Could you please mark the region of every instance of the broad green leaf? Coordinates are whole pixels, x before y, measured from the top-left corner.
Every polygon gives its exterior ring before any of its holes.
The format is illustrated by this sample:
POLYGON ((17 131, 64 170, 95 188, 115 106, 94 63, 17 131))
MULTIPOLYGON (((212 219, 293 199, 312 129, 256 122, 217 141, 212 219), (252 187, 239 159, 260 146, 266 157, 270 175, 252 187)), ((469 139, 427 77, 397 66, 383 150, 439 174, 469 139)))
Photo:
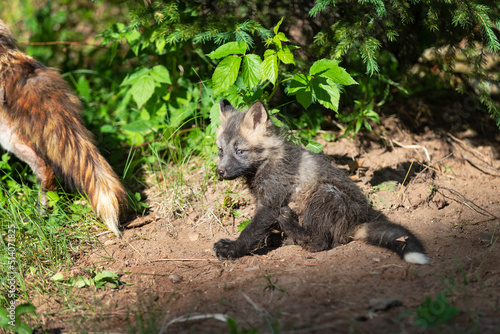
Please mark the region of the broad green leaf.
POLYGON ((15 310, 16 317, 18 317, 24 314, 29 313, 35 313, 36 309, 37 308, 33 305, 29 303, 23 303, 25 304, 21 304, 16 307, 15 310))
POLYGON ((152 96, 154 92, 155 88, 155 80, 151 76, 147 75, 143 75, 131 86, 130 90, 134 100, 139 108, 143 106, 152 96))
POLYGON ((296 95, 297 100, 306 110, 313 101, 313 96, 312 79, 310 75, 304 74, 296 74, 292 79, 291 83, 288 90, 288 94, 296 95))
POLYGON ((151 130, 152 126, 152 125, 150 121, 142 120, 137 120, 135 121, 130 123, 123 126, 122 129, 125 130, 133 132, 145 132, 151 130))
POLYGON ((306 150, 307 149, 315 153, 320 153, 323 149, 323 145, 319 143, 314 141, 310 141, 306 146, 306 150))
POLYGON ((60 272, 59 272, 55 274, 51 277, 51 280, 56 281, 60 281, 64 280, 64 275, 60 272))
POLYGON ((282 49, 282 45, 281 41, 277 35, 273 37, 272 41, 280 51, 282 49))
POLYGON ((72 285, 77 288, 83 288, 87 286, 91 286, 90 281, 89 279, 81 276, 78 276, 77 280, 76 278, 72 285))
POLYGON ((94 277, 94 279, 96 282, 105 280, 114 279, 118 279, 118 275, 114 272, 104 270, 100 272, 94 277))
POLYGON ((155 46, 157 50, 158 54, 161 54, 164 49, 166 42, 164 38, 162 37, 158 37, 160 38, 155 39, 155 46))
POLYGON ((230 55, 241 54, 245 54, 248 47, 247 43, 243 41, 238 41, 234 42, 231 42, 224 44, 216 49, 217 50, 213 51, 209 54, 207 56, 212 59, 219 59, 230 55))
POLYGON ((149 72, 149 69, 147 68, 141 68, 141 69, 131 74, 126 76, 124 80, 122 81, 121 86, 130 85, 134 84, 139 78, 143 76, 149 72))
POLYGON ((277 55, 278 57, 283 63, 288 64, 295 64, 294 59, 294 57, 290 50, 286 45, 284 48, 277 51, 277 55))
POLYGON ((227 57, 221 61, 215 70, 212 77, 212 82, 215 95, 225 91, 234 84, 237 78, 241 63, 241 57, 234 55, 227 57))
POLYGON ((329 79, 337 83, 344 85, 348 85, 357 84, 357 83, 347 72, 344 68, 338 66, 338 61, 326 59, 320 59, 313 64, 310 69, 310 74, 314 76, 321 76, 329 79))
POLYGON ((260 56, 253 54, 248 54, 243 57, 242 73, 243 81, 247 87, 252 88, 258 85, 260 81, 260 67, 262 63, 260 56))
POLYGON ((319 103, 328 108, 338 112, 338 108, 340 97, 340 91, 337 85, 332 81, 328 79, 322 77, 318 77, 313 80, 313 87, 315 95, 319 103))
POLYGON ((246 220, 244 221, 237 226, 237 230, 240 232, 242 232, 245 228, 250 222, 252 220, 246 220))
POLYGON ((16 324, 17 325, 13 328, 12 329, 13 332, 19 334, 32 334, 32 331, 28 324, 27 324, 23 322, 16 324))
POLYGON ((101 126, 100 131, 102 133, 116 133, 116 128, 113 126, 109 124, 104 124, 106 125, 101 126))
POLYGON ((5 307, 0 307, 0 328, 5 328, 11 320, 8 316, 8 312, 5 307))
POLYGON ((278 59, 276 53, 272 53, 274 54, 265 57, 260 67, 260 72, 261 80, 263 81, 268 80, 274 85, 276 85, 276 83, 278 76, 278 59))
POLYGON ((276 36, 278 37, 280 41, 288 42, 289 40, 285 35, 283 32, 278 32, 276 36))
POLYGON ((172 84, 169 71, 168 70, 165 66, 161 65, 156 65, 149 72, 152 78, 157 82, 161 83, 172 84))
POLYGON ((126 40, 134 54, 137 56, 140 48, 141 37, 141 33, 139 31, 135 30, 130 30, 132 31, 128 31, 125 35, 126 40))

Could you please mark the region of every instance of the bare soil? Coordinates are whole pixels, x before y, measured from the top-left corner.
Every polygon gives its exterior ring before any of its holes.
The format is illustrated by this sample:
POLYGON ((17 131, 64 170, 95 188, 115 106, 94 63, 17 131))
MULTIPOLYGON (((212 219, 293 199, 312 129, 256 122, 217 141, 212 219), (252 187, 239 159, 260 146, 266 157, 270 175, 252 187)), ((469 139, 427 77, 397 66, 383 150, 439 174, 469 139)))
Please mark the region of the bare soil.
MULTIPOLYGON (((183 186, 174 190, 170 179, 145 190, 150 212, 130 222, 124 232, 124 240, 118 240, 110 234, 99 236, 104 247, 98 247, 76 261, 75 267, 93 267, 116 271, 121 274, 121 281, 134 284, 92 292, 84 289, 74 292, 82 303, 95 305, 96 315, 47 316, 45 328, 58 328, 62 331, 129 332, 146 332, 146 327, 153 333, 230 333, 227 324, 217 319, 220 314, 234 318, 240 330, 255 328, 261 333, 272 332, 273 326, 283 333, 316 333, 463 332, 498 333, 500 325, 500 247, 498 242, 500 209, 500 133, 497 129, 487 137, 477 130, 467 129, 450 132, 433 129, 411 132, 396 119, 388 117, 380 129, 383 140, 378 137, 324 141, 325 153, 361 187, 375 206, 392 220, 409 228, 424 241, 431 263, 423 266, 407 264, 390 251, 355 241, 325 252, 311 253, 293 245, 270 249, 232 261, 218 261, 212 245, 221 238, 238 238, 237 224, 252 217, 254 201, 240 181, 202 180, 204 166, 187 166, 183 186), (427 298, 432 298, 427 317, 414 312, 427 298), (173 207, 174 194, 180 191, 186 201, 173 207), (446 314, 453 307, 458 307, 458 314, 448 321, 446 314), (447 303, 435 298, 445 292, 447 303), (186 322, 184 316, 201 316, 186 322), (441 318, 445 324, 432 328, 441 318), (202 192, 201 196, 188 196, 202 192)), ((41 299, 34 304, 43 312, 46 300, 41 299)), ((52 314, 57 314, 57 306, 50 302, 52 314)))

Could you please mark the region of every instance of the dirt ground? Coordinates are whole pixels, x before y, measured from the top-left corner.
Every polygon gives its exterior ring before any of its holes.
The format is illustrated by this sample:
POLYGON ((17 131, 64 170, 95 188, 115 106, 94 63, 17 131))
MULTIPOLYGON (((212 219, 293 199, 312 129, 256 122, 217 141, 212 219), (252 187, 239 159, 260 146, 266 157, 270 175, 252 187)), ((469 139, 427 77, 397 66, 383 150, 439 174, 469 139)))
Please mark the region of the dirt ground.
MULTIPOLYGON (((169 211, 169 185, 164 185, 167 191, 152 187, 145 192, 150 209, 149 213, 130 222, 124 232, 124 240, 118 240, 109 233, 98 237, 104 246, 79 259, 75 266, 101 268, 122 274, 121 281, 134 284, 114 289, 99 290, 90 297, 82 291, 82 299, 94 304, 98 315, 95 320, 73 314, 71 320, 54 317, 46 317, 46 327, 59 328, 63 331, 124 332, 147 332, 178 333, 229 333, 228 325, 220 320, 227 315, 235 320, 240 331, 256 328, 259 333, 268 333, 277 328, 280 333, 383 333, 456 332, 500 333, 500 247, 498 243, 500 208, 500 131, 490 132, 488 136, 472 128, 453 131, 434 129, 411 131, 394 117, 388 117, 381 128, 382 140, 378 137, 324 141, 325 153, 361 187, 375 206, 392 220, 411 229, 424 243, 431 261, 425 266, 407 264, 390 251, 356 241, 325 252, 310 253, 294 245, 284 246, 230 261, 218 261, 212 245, 221 238, 238 238, 237 224, 252 217, 254 203, 247 190, 237 181, 209 181, 204 194, 182 204, 183 210, 169 211), (448 320, 447 313, 454 307, 458 308, 457 315, 448 320), (413 312, 429 298, 427 309, 413 312), (437 297, 445 292, 446 301, 437 297), (444 325, 432 328, 442 320, 444 325)), ((179 191, 197 193, 201 187, 202 166, 185 174, 186 185, 179 191)), ((35 305, 42 311, 44 305, 35 305)))

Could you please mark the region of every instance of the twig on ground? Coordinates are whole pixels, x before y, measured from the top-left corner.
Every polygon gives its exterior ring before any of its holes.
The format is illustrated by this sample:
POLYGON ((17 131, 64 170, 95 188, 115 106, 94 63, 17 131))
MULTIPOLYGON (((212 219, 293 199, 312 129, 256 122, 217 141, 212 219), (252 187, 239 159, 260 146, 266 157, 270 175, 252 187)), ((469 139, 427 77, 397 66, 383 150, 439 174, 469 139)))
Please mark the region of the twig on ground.
POLYGON ((479 206, 467 198, 459 192, 453 189, 448 188, 444 187, 435 187, 436 191, 442 195, 444 197, 457 202, 466 206, 472 210, 484 216, 488 216, 493 217, 496 219, 500 219, 500 218, 491 213, 485 209, 479 206), (443 189, 448 191, 452 194, 461 198, 461 201, 455 198, 448 196, 441 191, 440 190, 443 189))
POLYGON ((426 157, 429 162, 431 161, 430 156, 426 147, 419 145, 405 145, 393 139, 388 139, 393 142, 399 146, 403 148, 410 149, 422 149, 425 153, 426 157))
POLYGON ((455 177, 450 175, 445 174, 441 171, 436 168, 429 166, 425 164, 421 163, 421 165, 425 167, 425 169, 430 169, 442 175, 452 179, 455 179, 455 177))
POLYGON ((144 259, 149 263, 151 263, 151 261, 149 260, 141 253, 130 243, 126 240, 124 241, 135 251, 144 259))
POLYGON ((497 217, 491 217, 491 218, 475 222, 469 223, 469 225, 475 225, 490 221, 498 219, 497 217))

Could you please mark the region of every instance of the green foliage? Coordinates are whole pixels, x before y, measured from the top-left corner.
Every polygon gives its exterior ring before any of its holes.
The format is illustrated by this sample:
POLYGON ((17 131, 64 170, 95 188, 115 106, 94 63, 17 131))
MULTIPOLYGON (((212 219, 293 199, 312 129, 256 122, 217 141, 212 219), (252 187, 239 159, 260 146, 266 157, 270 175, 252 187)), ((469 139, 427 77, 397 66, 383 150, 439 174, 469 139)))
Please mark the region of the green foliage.
POLYGON ((434 298, 427 297, 423 304, 418 307, 414 310, 414 324, 422 330, 439 327, 452 319, 459 313, 459 309, 456 307, 451 305, 448 301, 445 293, 441 293, 434 298))
POLYGON ((14 307, 13 306, 5 308, 0 306, 0 328, 8 330, 14 333, 25 334, 31 334, 32 332, 31 327, 20 318, 26 314, 35 313, 36 309, 34 305, 27 303, 23 303, 25 304, 20 304, 14 307), (12 307, 15 310, 11 310, 12 307))
MULTIPOLYGON (((331 54, 338 60, 345 59, 345 64, 353 74, 363 65, 365 74, 359 73, 359 76, 375 77, 379 81, 395 83, 405 81, 412 82, 419 81, 426 66, 439 68, 438 76, 432 79, 460 92, 476 96, 500 125, 500 108, 490 95, 489 85, 492 80, 498 80, 497 74, 486 70, 483 65, 487 57, 496 54, 500 49, 500 43, 498 37, 498 22, 500 22, 500 9, 497 4, 477 0, 443 1, 421 0, 369 1, 361 0, 345 1, 317 0, 309 14, 317 19, 323 17, 336 17, 335 22, 327 28, 322 29, 315 37, 316 48, 322 53, 331 54), (421 66, 417 78, 408 76, 408 69, 416 65, 421 66), (463 58, 468 69, 465 73, 457 71, 456 63, 463 58), (429 63, 423 63, 421 57, 426 49, 433 53, 429 63), (399 63, 399 68, 392 74, 386 72, 384 67, 399 63), (384 59, 388 53, 392 56, 389 63, 384 59)), ((418 90, 435 89, 425 85, 418 90)), ((435 72, 426 75, 435 76, 435 72)), ((369 103, 371 98, 362 103, 369 103)), ((362 83, 366 80, 357 80, 362 83)))
POLYGON ((55 282, 59 282, 69 286, 80 288, 89 287, 94 286, 101 289, 110 288, 116 289, 121 285, 133 285, 130 283, 125 283, 120 281, 120 275, 115 272, 105 270, 99 271, 88 269, 89 274, 85 276, 79 275, 75 277, 65 277, 63 273, 59 272, 55 274, 50 279, 55 282))
POLYGON ((256 334, 259 332, 258 329, 254 328, 250 329, 240 329, 235 319, 228 317, 227 320, 227 325, 229 329, 229 333, 232 334, 256 334))

